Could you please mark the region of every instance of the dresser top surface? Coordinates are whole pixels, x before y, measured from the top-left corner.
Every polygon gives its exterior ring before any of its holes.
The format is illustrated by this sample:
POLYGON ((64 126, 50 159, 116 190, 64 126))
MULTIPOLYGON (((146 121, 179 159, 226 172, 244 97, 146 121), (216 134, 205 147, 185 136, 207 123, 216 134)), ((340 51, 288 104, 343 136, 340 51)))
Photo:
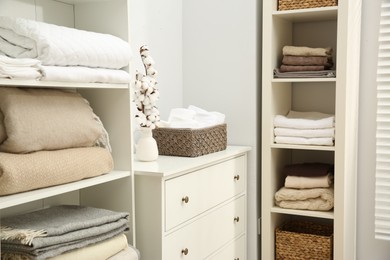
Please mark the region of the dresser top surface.
POLYGON ((160 156, 159 156, 157 160, 152 162, 146 162, 134 161, 133 167, 135 175, 143 175, 165 177, 170 177, 181 173, 206 167, 210 165, 230 159, 247 153, 252 148, 245 146, 228 146, 226 150, 205 155, 197 157, 160 156))

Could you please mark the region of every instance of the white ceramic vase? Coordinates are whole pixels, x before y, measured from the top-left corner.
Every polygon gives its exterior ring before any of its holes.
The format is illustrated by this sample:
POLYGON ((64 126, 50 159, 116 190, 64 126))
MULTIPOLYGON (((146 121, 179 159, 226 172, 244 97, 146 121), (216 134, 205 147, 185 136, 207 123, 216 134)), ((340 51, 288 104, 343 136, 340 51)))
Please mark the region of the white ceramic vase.
POLYGON ((139 161, 153 161, 157 160, 158 156, 158 149, 156 141, 153 137, 152 134, 152 129, 151 129, 147 127, 141 127, 140 130, 140 137, 137 143, 136 148, 136 159, 139 161))

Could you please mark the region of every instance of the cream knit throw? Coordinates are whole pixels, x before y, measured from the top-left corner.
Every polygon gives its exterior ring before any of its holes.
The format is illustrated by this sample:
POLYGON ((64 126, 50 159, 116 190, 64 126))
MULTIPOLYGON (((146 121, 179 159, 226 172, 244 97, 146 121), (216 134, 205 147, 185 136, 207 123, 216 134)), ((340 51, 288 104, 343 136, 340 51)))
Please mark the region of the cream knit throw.
POLYGON ((275 193, 275 201, 276 205, 282 207, 282 208, 297 209, 313 210, 326 211, 332 209, 334 205, 334 195, 333 188, 323 188, 301 189, 295 189, 283 187, 275 193))
POLYGON ((43 150, 54 150, 67 148, 84 147, 93 146, 102 135, 103 131, 97 120, 90 106, 78 93, 51 89, 37 89, 5 87, 0 89, 0 112, 4 117, 2 121, 3 126, 0 126, 0 152, 21 153, 26 153, 43 150))
POLYGON ((76 148, 53 151, 42 151, 25 154, 0 153, 0 195, 6 195, 55 185, 62 184, 100 175, 111 171, 113 167, 113 160, 110 152, 106 149, 98 147, 86 147, 84 148, 76 148))

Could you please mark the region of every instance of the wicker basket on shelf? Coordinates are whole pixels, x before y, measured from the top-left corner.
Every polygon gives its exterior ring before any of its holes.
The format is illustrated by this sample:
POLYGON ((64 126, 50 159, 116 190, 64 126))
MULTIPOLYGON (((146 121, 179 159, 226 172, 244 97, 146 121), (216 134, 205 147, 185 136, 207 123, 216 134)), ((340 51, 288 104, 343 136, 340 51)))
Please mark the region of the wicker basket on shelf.
POLYGON ((227 128, 226 124, 221 124, 215 126, 197 129, 183 128, 158 128, 153 130, 153 134, 158 146, 159 155, 181 156, 188 157, 195 157, 219 151, 225 150, 227 146, 227 128))
POLYGON ((337 6, 338 2, 338 0, 278 0, 278 10, 282 11, 283 10, 289 10, 300 9, 313 8, 322 7, 337 6))
POLYGON ((318 260, 333 259, 333 225, 328 225, 305 221, 288 221, 280 227, 277 227, 275 232, 276 248, 276 260, 289 259, 295 260, 302 259, 314 259, 318 260))

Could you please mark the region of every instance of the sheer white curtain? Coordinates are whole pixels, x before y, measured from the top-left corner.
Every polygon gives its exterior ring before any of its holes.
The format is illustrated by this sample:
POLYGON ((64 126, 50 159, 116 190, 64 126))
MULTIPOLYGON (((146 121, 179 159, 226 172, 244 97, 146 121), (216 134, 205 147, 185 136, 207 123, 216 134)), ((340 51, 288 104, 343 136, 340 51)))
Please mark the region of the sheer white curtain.
POLYGON ((390 240, 390 0, 382 0, 381 5, 381 17, 380 21, 378 61, 377 72, 377 122, 376 145, 376 183, 375 206, 375 237, 378 239, 390 240))

